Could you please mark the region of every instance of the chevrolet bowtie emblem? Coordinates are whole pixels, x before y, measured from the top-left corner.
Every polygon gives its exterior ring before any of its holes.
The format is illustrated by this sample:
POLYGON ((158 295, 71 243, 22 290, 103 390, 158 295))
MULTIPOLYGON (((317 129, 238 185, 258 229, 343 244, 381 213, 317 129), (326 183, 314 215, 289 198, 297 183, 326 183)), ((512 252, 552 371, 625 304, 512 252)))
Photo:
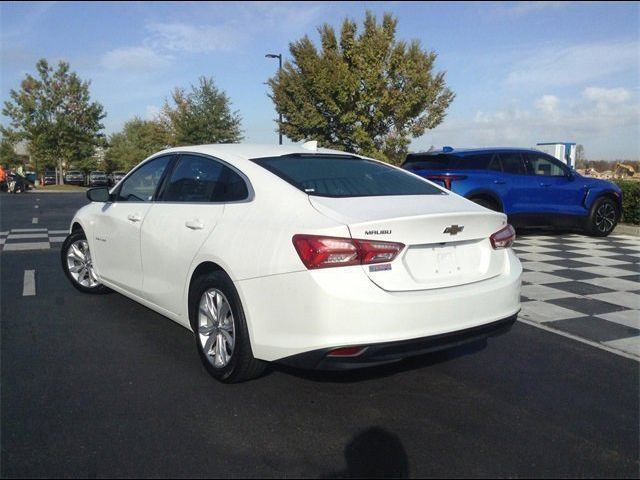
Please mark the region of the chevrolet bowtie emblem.
POLYGON ((442 233, 448 233, 451 235, 455 235, 460 232, 464 230, 464 226, 455 225, 451 225, 451 226, 445 228, 444 232, 442 233))

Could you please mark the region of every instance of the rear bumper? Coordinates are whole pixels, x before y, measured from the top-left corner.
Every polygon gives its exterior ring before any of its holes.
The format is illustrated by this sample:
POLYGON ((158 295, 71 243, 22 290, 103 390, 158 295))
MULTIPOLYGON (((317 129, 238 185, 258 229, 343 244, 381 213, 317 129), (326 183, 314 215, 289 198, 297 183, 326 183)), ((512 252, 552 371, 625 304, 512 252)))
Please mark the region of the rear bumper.
MULTIPOLYGON (((245 313, 254 356, 260 360, 279 361, 302 354, 350 346, 387 344, 420 341, 480 327, 513 317, 520 311, 520 290, 522 267, 511 249, 503 251, 506 257, 504 272, 492 278, 458 286, 420 291, 389 292, 382 289, 372 282, 359 266, 296 272, 237 281, 236 285, 245 313)), ((419 353, 430 346, 409 348, 419 353)), ((375 348, 370 354, 382 355, 375 348)))
POLYGON ((344 370, 384 364, 415 356, 442 350, 500 335, 509 331, 516 320, 516 315, 504 319, 458 331, 405 341, 380 343, 371 345, 359 345, 366 348, 362 353, 353 357, 332 357, 328 356, 332 349, 326 348, 295 355, 278 360, 276 363, 299 368, 322 370, 344 370))

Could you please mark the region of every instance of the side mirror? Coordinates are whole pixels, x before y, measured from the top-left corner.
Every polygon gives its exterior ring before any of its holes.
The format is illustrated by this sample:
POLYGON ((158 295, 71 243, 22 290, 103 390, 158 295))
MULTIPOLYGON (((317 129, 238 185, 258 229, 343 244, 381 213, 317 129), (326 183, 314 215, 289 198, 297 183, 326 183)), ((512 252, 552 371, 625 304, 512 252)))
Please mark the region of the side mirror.
POLYGON ((103 203, 111 201, 111 196, 107 187, 98 187, 87 190, 86 194, 88 199, 93 202, 101 202, 103 203))

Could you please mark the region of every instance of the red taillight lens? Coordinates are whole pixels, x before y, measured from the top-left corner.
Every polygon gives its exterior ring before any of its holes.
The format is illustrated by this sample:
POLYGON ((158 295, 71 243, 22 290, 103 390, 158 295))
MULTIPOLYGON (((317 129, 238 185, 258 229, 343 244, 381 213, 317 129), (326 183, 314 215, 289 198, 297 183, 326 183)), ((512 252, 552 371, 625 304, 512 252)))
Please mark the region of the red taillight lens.
POLYGON ((490 239, 493 249, 506 248, 511 247, 515 240, 516 234, 515 230, 509 223, 507 226, 498 231, 491 235, 490 239))
POLYGON ((344 347, 342 348, 338 348, 330 351, 327 355, 329 357, 354 357, 358 356, 364 352, 367 347, 344 347))
POLYGON ((304 265, 309 269, 313 269, 342 266, 391 262, 404 247, 403 244, 392 242, 383 242, 342 238, 298 234, 293 237, 293 243, 304 265))
POLYGON ((465 175, 428 175, 426 178, 432 181, 442 181, 446 189, 451 190, 451 185, 452 181, 457 180, 462 180, 468 177, 465 175))

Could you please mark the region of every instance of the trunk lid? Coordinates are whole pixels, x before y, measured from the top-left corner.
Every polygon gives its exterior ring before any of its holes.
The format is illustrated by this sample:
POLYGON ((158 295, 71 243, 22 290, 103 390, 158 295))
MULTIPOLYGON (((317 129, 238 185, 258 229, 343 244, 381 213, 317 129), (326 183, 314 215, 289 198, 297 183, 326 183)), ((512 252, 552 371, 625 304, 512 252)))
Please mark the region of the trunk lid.
POLYGON ((441 288, 480 281, 499 275, 505 268, 506 256, 504 250, 493 250, 488 237, 506 225, 506 215, 488 210, 455 194, 437 195, 393 196, 337 198, 310 196, 310 202, 321 213, 348 226, 352 238, 404 243, 405 248, 392 263, 362 266, 363 270, 375 284, 387 291, 408 291, 441 288))

